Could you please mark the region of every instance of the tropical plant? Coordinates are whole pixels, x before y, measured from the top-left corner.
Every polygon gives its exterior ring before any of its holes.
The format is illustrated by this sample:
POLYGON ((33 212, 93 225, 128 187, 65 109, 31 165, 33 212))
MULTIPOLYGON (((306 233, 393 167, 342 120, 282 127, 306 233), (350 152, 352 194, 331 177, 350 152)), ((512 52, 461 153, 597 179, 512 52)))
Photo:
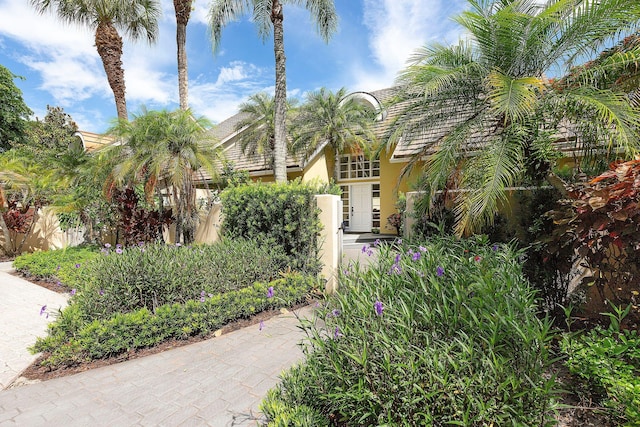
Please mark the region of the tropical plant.
POLYGON ((158 0, 135 0, 131 1, 103 0, 30 0, 31 5, 40 13, 54 10, 60 20, 65 23, 81 25, 95 31, 95 45, 101 58, 110 87, 114 95, 118 118, 122 120, 128 120, 125 92, 125 83, 122 59, 123 42, 118 30, 123 31, 127 37, 134 41, 144 37, 150 43, 155 41, 158 31, 158 19, 161 11, 158 0))
POLYGON ((625 94, 600 88, 592 81, 597 74, 637 60, 640 56, 640 49, 635 48, 622 55, 616 55, 595 69, 588 69, 576 76, 576 85, 559 90, 544 77, 551 71, 567 69, 577 61, 596 54, 611 38, 637 29, 640 22, 640 3, 635 0, 549 0, 543 3, 533 0, 469 0, 470 8, 455 19, 469 35, 469 39, 453 46, 429 45, 417 51, 397 80, 400 86, 396 101, 401 109, 391 128, 385 148, 389 149, 394 144, 406 144, 416 150, 404 173, 421 163, 427 177, 425 190, 432 196, 443 187, 464 189, 455 196, 456 233, 468 234, 492 222, 499 205, 506 202, 507 188, 523 182, 545 179, 556 185, 548 164, 558 153, 551 143, 565 131, 577 135, 576 149, 587 153, 601 147, 603 155, 615 156, 619 149, 630 155, 638 151, 638 115, 625 94), (426 135, 430 141, 418 147, 416 141, 424 140, 426 135))
POLYGON ((27 106, 23 99, 21 90, 16 86, 13 80, 19 77, 0 64, 0 153, 11 148, 12 145, 23 140, 27 121, 32 112, 27 106))
MULTIPOLYGON (((244 118, 237 123, 236 128, 236 132, 245 129, 240 135, 239 140, 242 152, 246 155, 251 156, 259 156, 263 157, 265 164, 274 167, 275 134, 275 101, 274 97, 264 92, 260 92, 249 97, 247 101, 242 103, 239 107, 239 112, 244 114, 244 118)), ((287 103, 287 111, 291 111, 291 108, 295 105, 295 101, 289 100, 287 103)))
MULTIPOLYGON (((555 225, 552 234, 543 239, 548 257, 562 259, 573 259, 576 253, 580 258, 582 265, 588 268, 578 284, 589 291, 588 314, 597 316, 602 311, 606 311, 611 304, 618 305, 636 304, 640 290, 640 256, 637 243, 640 239, 640 213, 637 208, 640 197, 640 159, 626 162, 613 163, 608 171, 586 182, 581 182, 568 186, 568 198, 562 200, 558 209, 548 212, 555 225)), ((640 312, 635 307, 626 320, 638 322, 640 318, 640 312)))
POLYGON ((194 118, 190 110, 162 111, 144 111, 140 114, 135 116, 132 122, 120 121, 108 131, 118 141, 124 142, 111 144, 104 153, 112 166, 111 183, 119 186, 143 183, 148 201, 152 203, 154 195, 162 197, 159 184, 167 190, 175 206, 176 229, 175 242, 192 243, 194 238, 199 218, 196 201, 195 180, 204 170, 213 176, 217 175, 218 164, 221 154, 208 130, 209 122, 203 118, 194 118))
POLYGON ((286 60, 284 48, 283 9, 285 4, 302 5, 311 13, 313 22, 317 24, 317 31, 326 42, 337 27, 337 17, 334 0, 308 0, 304 2, 297 0, 214 0, 209 11, 209 23, 211 30, 211 40, 215 53, 220 45, 222 28, 230 22, 238 19, 250 12, 253 20, 256 24, 260 36, 264 41, 273 31, 275 64, 274 149, 274 174, 276 182, 287 182, 286 167, 287 142, 286 129, 286 60))
POLYGON ((372 126, 377 112, 367 108, 353 96, 349 96, 346 88, 341 88, 335 93, 322 87, 320 90, 308 93, 305 102, 298 111, 292 124, 293 130, 293 143, 294 151, 302 151, 307 159, 325 143, 333 150, 335 161, 332 174, 335 182, 339 180, 339 171, 337 165, 340 154, 346 151, 356 154, 369 153, 375 141, 375 136, 372 131, 372 126))
POLYGON ((4 252, 9 255, 20 253, 39 217, 40 209, 47 204, 52 195, 66 187, 66 181, 60 178, 50 169, 39 164, 26 153, 21 150, 13 149, 0 155, 0 209, 0 225, 4 239, 4 252))
POLYGON ((193 0, 173 0, 177 27, 176 32, 178 73, 179 89, 180 107, 183 111, 188 109, 188 72, 186 46, 186 30, 190 17, 192 9, 192 4, 193 0))

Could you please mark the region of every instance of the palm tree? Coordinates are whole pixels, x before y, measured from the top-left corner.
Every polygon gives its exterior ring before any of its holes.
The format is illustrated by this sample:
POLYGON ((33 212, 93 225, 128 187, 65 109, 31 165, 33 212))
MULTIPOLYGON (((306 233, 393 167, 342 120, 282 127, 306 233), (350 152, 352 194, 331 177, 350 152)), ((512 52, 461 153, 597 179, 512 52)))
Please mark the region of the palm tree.
POLYGON ((120 122, 108 132, 124 144, 109 146, 105 155, 112 158, 113 171, 112 176, 115 183, 121 185, 143 183, 149 201, 159 190, 160 183, 170 193, 176 208, 176 242, 192 243, 197 226, 198 218, 195 184, 199 173, 205 171, 214 177, 219 167, 220 152, 207 129, 211 126, 205 118, 193 118, 190 110, 180 110, 172 112, 165 111, 144 111, 131 122, 120 122))
MULTIPOLYGON (((244 114, 244 118, 236 124, 236 132, 245 129, 240 135, 239 140, 242 152, 246 155, 251 156, 262 156, 266 165, 273 168, 274 164, 275 132, 275 101, 274 97, 264 92, 260 92, 251 96, 239 106, 239 112, 244 114)), ((295 100, 288 100, 286 105, 286 109, 289 113, 295 105, 295 100)))
POLYGON ((209 14, 209 21, 211 29, 211 38, 214 51, 218 50, 220 43, 222 28, 230 22, 238 19, 249 12, 258 28, 259 35, 265 40, 273 30, 275 63, 275 103, 274 126, 274 174, 276 182, 287 182, 286 167, 287 142, 286 129, 286 60, 284 48, 283 13, 284 4, 302 5, 311 13, 312 19, 317 25, 317 31, 326 42, 337 27, 337 17, 334 0, 307 0, 303 2, 299 0, 213 0, 209 14))
POLYGON ((347 150, 353 153, 369 153, 375 138, 372 127, 377 112, 367 108, 353 96, 348 96, 346 88, 342 88, 334 93, 322 87, 319 91, 309 92, 304 103, 299 110, 292 125, 294 137, 293 141, 294 151, 303 151, 306 159, 310 157, 325 141, 333 150, 335 161, 332 174, 335 182, 339 180, 339 172, 337 164, 340 154, 347 150))
MULTIPOLYGON (((469 0, 470 9, 455 19, 469 33, 469 39, 453 46, 429 45, 416 52, 398 79, 400 90, 396 102, 402 108, 391 128, 385 148, 422 139, 427 141, 414 155, 405 172, 419 164, 423 165, 429 196, 443 188, 457 187, 465 190, 457 192, 454 209, 457 234, 469 234, 492 222, 499 204, 506 201, 506 188, 535 177, 536 168, 550 179, 549 166, 551 157, 558 154, 551 143, 563 128, 575 132, 585 153, 604 144, 610 155, 620 146, 629 156, 638 150, 637 128, 639 120, 626 95, 599 88, 592 83, 596 73, 593 69, 585 70, 576 79, 579 84, 559 90, 544 76, 552 70, 568 69, 578 60, 597 53, 607 40, 638 28, 640 20, 640 2, 632 0, 548 0, 542 4, 537 0, 469 0)), ((636 49, 598 66, 599 72, 638 60, 640 51, 636 49)))
POLYGON ((192 8, 192 0, 173 0, 177 26, 176 34, 179 89, 180 107, 183 111, 188 109, 188 82, 186 46, 186 31, 192 8))
POLYGON ((125 92, 125 82, 121 59, 122 55, 123 42, 118 30, 122 31, 132 40, 137 40, 144 37, 150 43, 155 41, 158 31, 158 20, 160 13, 159 1, 155 0, 133 0, 129 1, 113 0, 30 0, 31 4, 40 14, 53 9, 61 21, 70 24, 78 24, 89 28, 95 31, 95 44, 102 61, 109 84, 114 95, 118 118, 122 120, 128 120, 125 92))

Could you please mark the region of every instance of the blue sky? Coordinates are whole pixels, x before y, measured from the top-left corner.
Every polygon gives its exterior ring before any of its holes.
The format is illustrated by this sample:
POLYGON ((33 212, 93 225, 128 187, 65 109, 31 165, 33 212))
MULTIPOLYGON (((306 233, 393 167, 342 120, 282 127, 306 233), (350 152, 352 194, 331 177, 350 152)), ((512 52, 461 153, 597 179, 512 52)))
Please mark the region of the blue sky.
MULTIPOLYGON (((318 37, 305 9, 285 5, 285 50, 287 57, 287 83, 289 96, 302 97, 305 92, 324 87, 334 90, 344 87, 350 90, 373 90, 389 87, 414 49, 429 42, 454 43, 461 37, 460 28, 449 18, 461 12, 466 4, 465 0, 335 0, 340 19, 338 31, 327 45, 318 37)), ((63 25, 52 15, 38 15, 30 9, 28 0, 0 0, 0 63, 25 80, 14 80, 22 91, 25 101, 37 117, 44 117, 47 105, 62 106, 84 131, 102 132, 108 128, 116 113, 113 97, 93 42, 94 34, 87 29, 63 25)), ((187 31, 187 51, 189 66, 189 100, 192 111, 217 123, 234 114, 239 104, 255 93, 262 91, 273 92, 274 84, 273 40, 261 41, 253 24, 247 19, 229 25, 223 31, 220 52, 213 56, 206 25, 209 0, 195 0, 193 13, 187 31)), ((143 105, 149 109, 178 108, 178 99, 174 12, 171 0, 160 0, 163 11, 157 44, 150 46, 143 42, 132 43, 125 41, 123 60, 129 113, 137 113, 143 105)))

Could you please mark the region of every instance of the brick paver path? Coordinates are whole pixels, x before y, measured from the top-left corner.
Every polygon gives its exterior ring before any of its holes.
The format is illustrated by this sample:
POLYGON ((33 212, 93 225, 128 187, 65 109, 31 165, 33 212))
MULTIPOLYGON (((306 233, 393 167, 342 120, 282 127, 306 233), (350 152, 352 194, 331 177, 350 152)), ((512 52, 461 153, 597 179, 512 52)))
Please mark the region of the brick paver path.
MULTIPOLYGON (((279 374, 302 358, 302 352, 298 345, 304 334, 298 327, 299 321, 292 312, 265 321, 262 331, 257 324, 202 342, 177 348, 157 354, 73 375, 0 391, 0 426, 197 426, 256 426, 262 421, 258 408, 267 391, 277 383, 279 374)), ((311 317, 312 309, 307 307, 297 311, 300 316, 311 317)))

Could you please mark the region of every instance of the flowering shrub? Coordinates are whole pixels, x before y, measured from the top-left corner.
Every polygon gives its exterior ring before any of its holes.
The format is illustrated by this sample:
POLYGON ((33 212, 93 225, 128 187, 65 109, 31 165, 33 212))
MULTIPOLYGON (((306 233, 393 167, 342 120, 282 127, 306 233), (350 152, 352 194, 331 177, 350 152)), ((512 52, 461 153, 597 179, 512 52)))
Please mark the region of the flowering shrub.
POLYGON ((441 237, 419 245, 377 243, 378 263, 365 269, 353 264, 340 279, 339 292, 317 311, 318 320, 302 324, 308 336, 305 346, 306 361, 283 375, 281 384, 270 391, 261 406, 271 425, 305 425, 306 420, 313 420, 314 425, 544 425, 552 418, 554 381, 542 376, 549 362, 550 324, 537 318, 534 294, 523 277, 519 260, 520 253, 508 247, 491 246, 485 239, 459 240, 441 237))
POLYGON ((127 248, 120 247, 104 248, 103 253, 85 268, 85 279, 74 300, 89 319, 106 318, 117 312, 134 311, 144 307, 153 312, 160 306, 171 303, 180 303, 209 294, 216 294, 244 288, 256 282, 270 281, 278 277, 280 272, 286 270, 289 260, 282 248, 275 244, 265 245, 242 239, 228 239, 213 245, 192 246, 154 245, 141 244, 127 248))

